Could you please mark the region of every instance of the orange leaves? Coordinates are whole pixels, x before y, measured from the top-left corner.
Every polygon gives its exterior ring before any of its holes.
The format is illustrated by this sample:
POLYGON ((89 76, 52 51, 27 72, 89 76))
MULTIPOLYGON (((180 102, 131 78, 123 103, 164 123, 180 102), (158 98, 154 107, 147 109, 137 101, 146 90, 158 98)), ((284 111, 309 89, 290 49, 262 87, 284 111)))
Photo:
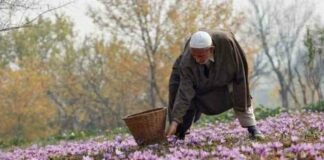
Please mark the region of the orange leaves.
POLYGON ((179 15, 178 11, 174 8, 173 8, 169 10, 167 16, 168 14, 169 19, 174 23, 178 21, 179 15))
POLYGON ((22 69, 16 71, 6 70, 1 70, 2 77, 0 80, 0 101, 3 103, 0 103, 0 135, 8 135, 18 137, 24 137, 30 139, 38 138, 36 136, 47 136, 53 132, 53 128, 49 127, 48 124, 49 120, 54 116, 55 112, 53 108, 47 98, 46 92, 49 84, 51 80, 43 71, 40 63, 32 61, 29 65, 22 69), (38 130, 35 128, 43 128, 38 130))

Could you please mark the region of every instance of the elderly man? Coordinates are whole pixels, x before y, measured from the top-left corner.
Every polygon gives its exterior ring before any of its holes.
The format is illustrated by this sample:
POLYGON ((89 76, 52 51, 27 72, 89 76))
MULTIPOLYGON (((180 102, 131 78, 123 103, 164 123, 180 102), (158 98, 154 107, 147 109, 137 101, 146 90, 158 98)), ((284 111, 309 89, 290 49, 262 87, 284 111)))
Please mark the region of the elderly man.
POLYGON ((179 56, 174 64, 169 83, 169 106, 168 111, 170 124, 166 134, 168 137, 175 134, 179 139, 184 139, 187 131, 190 127, 193 121, 196 122, 199 118, 201 113, 208 115, 216 115, 233 108, 238 119, 242 127, 247 128, 251 138, 263 138, 262 133, 256 128, 256 122, 251 104, 251 99, 248 81, 248 68, 244 52, 236 40, 233 34, 221 31, 213 32, 198 31, 192 35, 186 44, 182 54, 179 56))

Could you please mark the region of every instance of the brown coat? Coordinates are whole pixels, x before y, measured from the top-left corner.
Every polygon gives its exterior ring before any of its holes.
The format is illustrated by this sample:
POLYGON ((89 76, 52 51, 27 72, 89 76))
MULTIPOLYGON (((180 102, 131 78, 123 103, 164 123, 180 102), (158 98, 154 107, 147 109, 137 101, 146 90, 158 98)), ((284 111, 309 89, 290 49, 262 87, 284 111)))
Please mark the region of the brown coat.
POLYGON ((248 67, 244 52, 238 43, 235 39, 233 34, 221 31, 216 32, 209 32, 212 38, 213 44, 215 46, 214 53, 214 62, 211 62, 208 68, 208 77, 207 77, 203 66, 195 62, 191 55, 189 45, 189 39, 187 42, 183 52, 179 57, 173 67, 173 70, 170 79, 169 88, 170 86, 169 104, 172 111, 169 112, 170 120, 174 120, 182 123, 182 117, 184 116, 188 109, 193 107, 203 113, 210 115, 221 113, 233 107, 235 110, 244 111, 251 105, 248 81, 248 67), (229 93, 228 86, 229 84, 233 84, 233 92, 229 93))

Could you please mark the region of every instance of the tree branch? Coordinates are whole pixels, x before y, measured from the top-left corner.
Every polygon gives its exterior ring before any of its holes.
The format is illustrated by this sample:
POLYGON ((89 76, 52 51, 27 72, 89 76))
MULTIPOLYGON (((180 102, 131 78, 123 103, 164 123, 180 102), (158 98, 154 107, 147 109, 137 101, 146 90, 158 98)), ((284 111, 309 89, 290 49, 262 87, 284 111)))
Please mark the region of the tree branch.
POLYGON ((32 23, 42 16, 43 15, 50 12, 64 7, 70 4, 74 3, 75 0, 73 1, 71 1, 59 6, 52 8, 51 8, 47 10, 42 12, 30 20, 25 23, 25 24, 9 27, 0 29, 0 32, 3 32, 16 29, 29 27, 33 26, 30 24, 32 23))

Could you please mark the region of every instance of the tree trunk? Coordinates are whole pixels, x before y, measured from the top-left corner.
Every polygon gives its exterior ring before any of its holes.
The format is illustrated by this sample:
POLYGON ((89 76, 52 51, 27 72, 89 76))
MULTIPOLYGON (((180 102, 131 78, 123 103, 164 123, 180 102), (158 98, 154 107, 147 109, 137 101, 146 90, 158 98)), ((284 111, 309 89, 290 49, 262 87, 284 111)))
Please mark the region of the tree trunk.
POLYGON ((298 83, 300 86, 302 94, 303 100, 303 105, 305 106, 307 103, 307 99, 306 86, 303 82, 302 78, 297 68, 295 68, 295 71, 298 79, 298 83))
POLYGON ((156 99, 155 95, 156 95, 155 89, 155 85, 156 81, 155 74, 156 71, 154 70, 156 70, 154 64, 152 63, 150 63, 149 80, 149 101, 150 105, 152 108, 156 108, 156 99))
POLYGON ((275 72, 279 82, 280 86, 280 91, 279 91, 281 99, 282 104, 282 108, 283 107, 288 110, 289 105, 288 96, 288 92, 289 86, 287 85, 283 75, 278 69, 274 69, 275 72))
POLYGON ((282 107, 288 110, 289 103, 288 98, 288 91, 287 86, 284 86, 280 85, 281 88, 279 92, 280 92, 281 101, 282 105, 282 107))
POLYGON ((318 98, 319 101, 323 100, 323 95, 321 90, 321 86, 320 83, 315 83, 314 86, 316 88, 314 88, 317 94, 318 98))

